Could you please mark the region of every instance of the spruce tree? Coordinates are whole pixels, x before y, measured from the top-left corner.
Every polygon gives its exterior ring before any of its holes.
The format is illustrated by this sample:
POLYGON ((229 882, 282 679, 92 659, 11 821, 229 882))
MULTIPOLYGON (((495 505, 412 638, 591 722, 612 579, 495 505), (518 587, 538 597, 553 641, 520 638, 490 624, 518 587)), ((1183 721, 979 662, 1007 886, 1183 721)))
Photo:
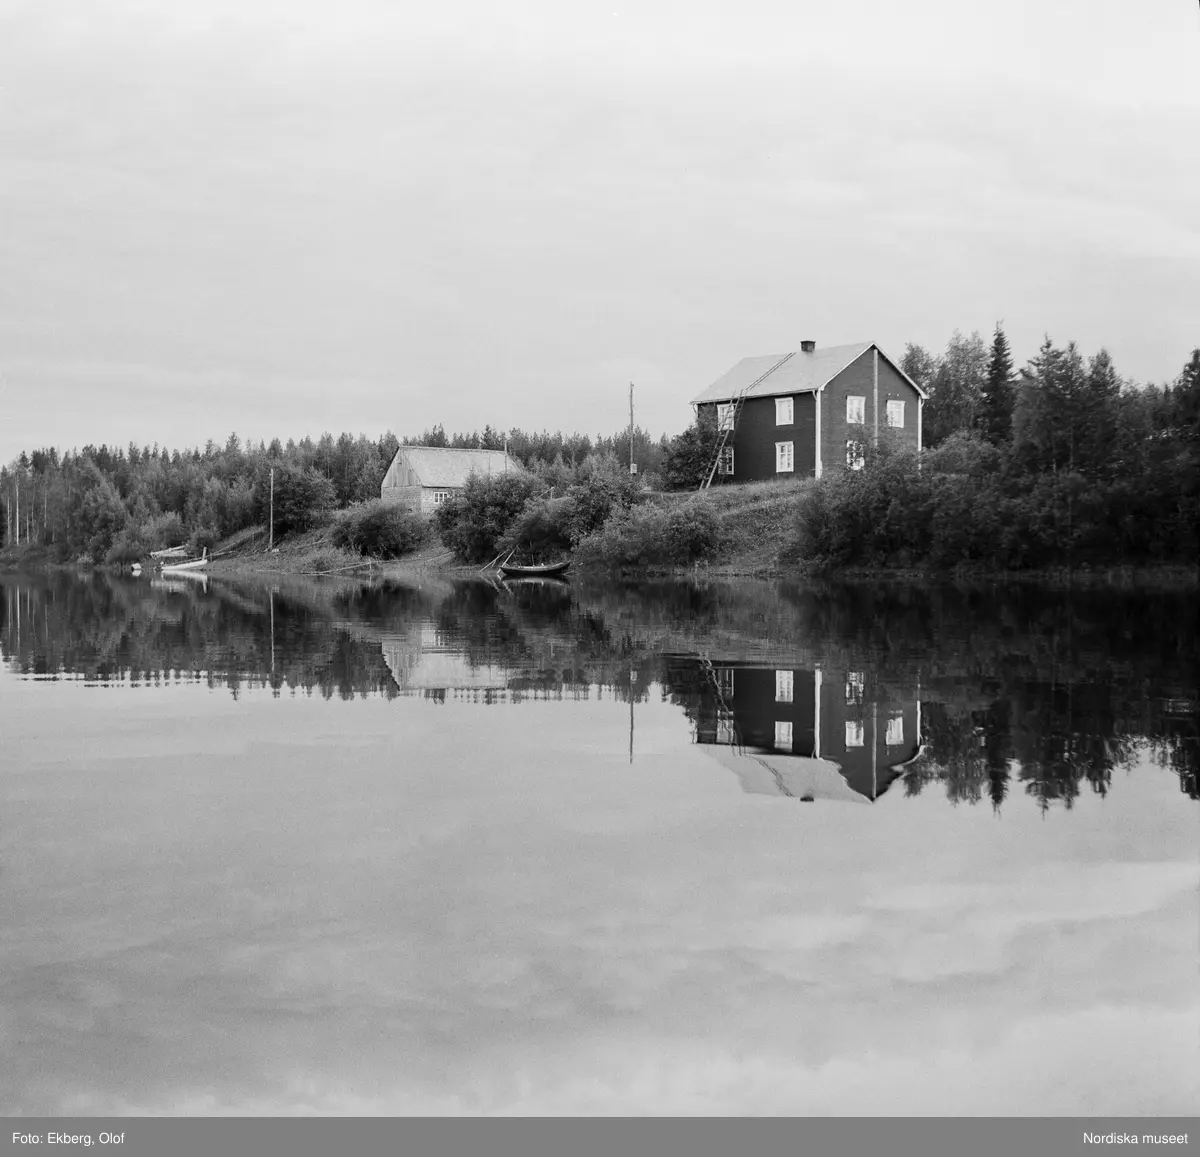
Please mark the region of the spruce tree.
POLYGON ((987 375, 982 394, 979 424, 984 437, 994 445, 1001 445, 1009 441, 1012 433, 1013 391, 1011 381, 1013 366, 1009 344, 1001 324, 997 323, 992 344, 987 375))

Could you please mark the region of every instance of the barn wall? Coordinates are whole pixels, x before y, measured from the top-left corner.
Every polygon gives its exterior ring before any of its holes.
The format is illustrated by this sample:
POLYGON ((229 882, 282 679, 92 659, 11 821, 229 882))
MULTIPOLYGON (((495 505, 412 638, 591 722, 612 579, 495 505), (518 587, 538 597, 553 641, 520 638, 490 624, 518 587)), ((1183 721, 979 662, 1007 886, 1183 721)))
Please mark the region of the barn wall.
POLYGON ((413 512, 419 512, 421 508, 421 498, 422 488, 418 486, 389 486, 386 482, 381 488, 381 497, 383 501, 398 504, 413 512))

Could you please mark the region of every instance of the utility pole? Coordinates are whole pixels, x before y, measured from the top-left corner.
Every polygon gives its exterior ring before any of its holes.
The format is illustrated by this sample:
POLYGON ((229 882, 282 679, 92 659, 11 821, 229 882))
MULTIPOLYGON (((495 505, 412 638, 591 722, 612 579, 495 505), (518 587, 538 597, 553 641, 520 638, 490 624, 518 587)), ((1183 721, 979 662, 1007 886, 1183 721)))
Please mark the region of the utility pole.
POLYGON ((268 551, 273 550, 273 507, 274 485, 274 475, 275 467, 273 463, 270 467, 270 486, 269 509, 269 540, 268 551))
POLYGON ((629 398, 630 416, 629 437, 630 475, 636 474, 636 464, 634 460, 634 413, 633 400, 634 384, 630 381, 629 398))

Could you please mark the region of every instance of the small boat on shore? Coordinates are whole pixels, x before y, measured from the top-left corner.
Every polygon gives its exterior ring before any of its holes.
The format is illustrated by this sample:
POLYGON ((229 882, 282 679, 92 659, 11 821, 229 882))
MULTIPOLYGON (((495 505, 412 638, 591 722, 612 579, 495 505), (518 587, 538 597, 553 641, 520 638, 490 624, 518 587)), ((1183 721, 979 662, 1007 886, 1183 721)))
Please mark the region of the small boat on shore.
POLYGON ((177 561, 173 558, 164 560, 160 567, 160 573, 167 574, 201 569, 207 566, 207 549, 205 546, 201 558, 191 559, 181 559, 177 561))
POLYGON ((510 562, 506 562, 499 567, 502 575, 506 578, 539 578, 560 577, 565 574, 570 565, 569 560, 560 562, 544 564, 518 564, 510 562))

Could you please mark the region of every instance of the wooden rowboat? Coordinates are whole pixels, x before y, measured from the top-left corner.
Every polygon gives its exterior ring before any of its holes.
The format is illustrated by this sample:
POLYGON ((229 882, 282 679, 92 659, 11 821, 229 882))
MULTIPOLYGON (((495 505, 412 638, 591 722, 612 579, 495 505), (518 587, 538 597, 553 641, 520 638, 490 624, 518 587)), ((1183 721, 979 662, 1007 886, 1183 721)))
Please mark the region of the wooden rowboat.
POLYGON ((570 565, 570 560, 556 563, 521 565, 507 562, 499 567, 503 576, 507 578, 516 577, 557 577, 565 574, 570 565))
POLYGON ((165 574, 177 572, 196 570, 206 567, 208 562, 207 555, 207 547, 200 558, 177 561, 165 561, 160 567, 160 572, 165 574))

